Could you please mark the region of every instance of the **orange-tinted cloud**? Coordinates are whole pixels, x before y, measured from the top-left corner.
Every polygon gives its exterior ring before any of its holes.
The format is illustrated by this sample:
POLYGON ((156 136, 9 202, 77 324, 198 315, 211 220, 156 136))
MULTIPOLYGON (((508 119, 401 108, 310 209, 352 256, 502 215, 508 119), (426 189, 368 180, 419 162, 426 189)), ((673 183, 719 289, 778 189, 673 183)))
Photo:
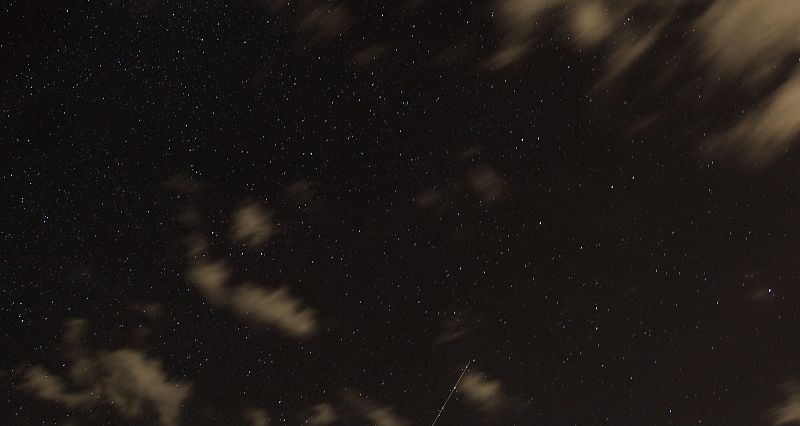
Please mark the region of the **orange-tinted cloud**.
POLYGON ((334 423, 337 419, 336 411, 331 403, 322 403, 316 405, 312 408, 312 412, 306 423, 313 426, 322 426, 334 423))
POLYGON ((788 383, 786 386, 787 395, 785 400, 783 401, 770 412, 772 419, 772 424, 777 425, 794 424, 800 422, 800 386, 796 383, 788 383))
POLYGON ((479 372, 469 371, 462 379, 457 388, 462 395, 480 411, 486 413, 496 411, 502 407, 506 399, 499 381, 490 379, 483 373, 479 372))
POLYGON ((246 283, 231 290, 229 294, 229 303, 232 310, 242 317, 254 323, 273 326, 285 333, 297 338, 306 338, 311 336, 317 329, 316 313, 311 309, 303 306, 302 302, 289 294, 288 288, 282 287, 272 290, 262 288, 250 283, 246 283))
POLYGON ((143 352, 127 349, 94 352, 82 344, 87 324, 85 320, 75 320, 67 323, 64 341, 68 351, 67 356, 71 362, 68 377, 72 385, 81 390, 74 392, 67 392, 62 378, 40 366, 34 366, 24 371, 22 383, 18 385, 18 389, 41 399, 61 404, 67 409, 90 408, 99 404, 109 404, 121 415, 130 419, 140 418, 151 412, 157 416, 162 426, 173 426, 179 424, 181 405, 188 396, 191 388, 189 384, 169 380, 159 360, 147 357, 143 352))
POLYGON ((244 242, 249 248, 255 248, 267 241, 275 234, 277 229, 272 219, 274 212, 266 209, 258 203, 252 203, 238 210, 233 214, 231 231, 233 241, 238 242, 244 242))

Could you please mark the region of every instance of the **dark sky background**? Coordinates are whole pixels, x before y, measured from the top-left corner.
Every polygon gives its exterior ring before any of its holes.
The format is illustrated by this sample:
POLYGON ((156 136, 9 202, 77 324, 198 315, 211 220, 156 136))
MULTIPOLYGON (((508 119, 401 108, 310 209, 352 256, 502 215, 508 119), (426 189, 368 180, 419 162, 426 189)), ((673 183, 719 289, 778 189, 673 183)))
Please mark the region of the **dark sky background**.
MULTIPOLYGON (((431 1, 400 5, 358 1, 281 3, 144 0, 99 2, 9 2, 0 12, 0 115, 5 203, 2 303, 4 358, 1 374, 4 424, 208 424, 324 424, 320 404, 333 411, 330 424, 430 425, 470 359, 469 380, 452 395, 437 425, 774 425, 800 366, 798 328, 800 223, 796 156, 788 148, 767 165, 749 168, 746 154, 705 155, 703 138, 722 133, 744 112, 758 107, 769 91, 707 76, 688 39, 709 3, 682 5, 647 54, 610 83, 598 84, 611 51, 576 49, 563 22, 547 14, 525 55, 506 67, 485 66, 506 38, 494 19, 495 2, 431 1), (282 287, 315 315, 314 333, 298 337, 282 328, 280 320, 248 320, 229 295, 215 304, 189 277, 199 261, 227 263, 229 289, 248 283, 269 291, 282 287), (159 363, 164 378, 192 386, 179 403, 179 418, 166 421, 157 405, 164 395, 144 386, 113 395, 116 368, 136 376, 107 355, 134 352, 159 363), (270 213, 272 233, 257 244, 237 241, 235 215, 249 205, 270 213), (46 393, 27 372, 40 365, 64 382, 62 392, 46 393), (70 378, 68 371, 81 352, 99 366, 95 378, 70 378), (85 334, 78 350, 67 342, 68 320, 85 319, 85 334), (186 237, 201 234, 210 244, 199 258, 187 254, 186 237), (100 396, 89 402, 66 404, 62 393, 91 389, 100 396), (146 401, 134 411, 118 409, 125 398, 146 401), (188 212, 200 214, 189 226, 180 218, 188 212)), ((640 7, 628 11, 640 23, 661 12, 640 7)))

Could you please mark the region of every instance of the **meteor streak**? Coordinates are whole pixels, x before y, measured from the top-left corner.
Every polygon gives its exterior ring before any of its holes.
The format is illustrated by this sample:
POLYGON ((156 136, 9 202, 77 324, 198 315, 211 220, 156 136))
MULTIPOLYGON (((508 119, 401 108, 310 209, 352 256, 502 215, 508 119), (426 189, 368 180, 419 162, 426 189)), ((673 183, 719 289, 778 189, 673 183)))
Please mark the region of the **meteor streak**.
POLYGON ((471 359, 466 365, 464 369, 458 379, 456 383, 450 392, 444 403, 440 409, 431 426, 435 426, 438 419, 442 413, 446 405, 463 377, 469 366, 472 361, 471 359))

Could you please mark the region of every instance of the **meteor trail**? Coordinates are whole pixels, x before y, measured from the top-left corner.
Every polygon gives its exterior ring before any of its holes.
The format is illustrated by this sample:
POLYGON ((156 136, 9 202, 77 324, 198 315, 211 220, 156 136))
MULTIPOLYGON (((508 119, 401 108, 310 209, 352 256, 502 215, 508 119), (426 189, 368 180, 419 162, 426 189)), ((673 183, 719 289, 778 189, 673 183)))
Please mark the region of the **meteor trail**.
POLYGON ((436 423, 453 393, 457 387, 472 361, 471 359, 466 365, 464 369, 458 379, 456 383, 449 394, 444 403, 440 409, 431 426, 435 426, 436 423))

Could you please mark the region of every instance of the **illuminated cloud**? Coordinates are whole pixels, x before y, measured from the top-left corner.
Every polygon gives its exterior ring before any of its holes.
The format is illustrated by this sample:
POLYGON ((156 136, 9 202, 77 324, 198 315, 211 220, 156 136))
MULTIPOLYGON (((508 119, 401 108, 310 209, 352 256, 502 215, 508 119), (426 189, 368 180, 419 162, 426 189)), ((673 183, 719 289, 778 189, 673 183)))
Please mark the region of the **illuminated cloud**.
POLYGON ((783 401, 776 407, 770 413, 773 420, 772 424, 777 425, 794 424, 800 422, 800 386, 795 383, 790 383, 785 386, 788 394, 785 400, 783 401))
POLYGON ((283 287, 273 290, 265 289, 248 283, 235 287, 227 287, 230 276, 230 270, 223 261, 194 264, 189 270, 189 278, 195 285, 203 296, 214 306, 227 306, 237 315, 255 324, 271 326, 291 336, 298 338, 310 337, 318 329, 314 310, 303 306, 300 300, 291 296, 287 288, 283 287))
POLYGON ((800 133, 800 70, 763 100, 761 107, 747 113, 745 117, 720 137, 709 140, 705 146, 709 153, 719 155, 727 155, 732 154, 744 160, 746 164, 757 167, 762 166, 786 152, 791 144, 795 141, 800 133))
POLYGON ((164 309, 163 304, 159 303, 135 303, 128 306, 128 309, 133 312, 137 312, 147 318, 153 320, 157 319, 163 315, 164 309))
POLYGON ((18 389, 31 394, 37 398, 61 404, 68 409, 89 408, 102 404, 109 404, 124 417, 131 419, 141 418, 150 412, 156 414, 162 426, 173 426, 179 424, 181 405, 188 396, 191 386, 181 382, 169 381, 159 360, 149 358, 142 352, 126 349, 94 354, 82 345, 83 338, 87 324, 85 320, 75 320, 67 323, 64 338, 65 345, 75 345, 68 349, 68 357, 71 361, 69 377, 73 387, 81 387, 80 391, 66 393, 63 379, 38 365, 25 370, 23 382, 18 385, 18 389))
POLYGON ((418 208, 423 209, 431 208, 437 205, 441 202, 442 195, 441 192, 433 188, 428 188, 419 192, 415 198, 415 203, 418 208))
POLYGON ((482 166, 471 170, 468 174, 468 179, 470 187, 479 197, 483 201, 490 201, 496 199, 502 195, 506 184, 500 174, 490 167, 486 166, 482 166))
POLYGON ((322 2, 309 9, 299 23, 299 28, 303 31, 313 35, 315 39, 322 40, 329 40, 345 32, 352 24, 355 19, 343 4, 330 5, 322 2))
POLYGON ((164 184, 166 187, 174 192, 184 194, 194 194, 200 192, 203 188, 203 184, 194 177, 186 175, 176 175, 171 178, 164 184))
POLYGON ((30 393, 37 398, 44 400, 61 404, 70 410, 82 406, 92 405, 96 403, 96 399, 92 394, 88 392, 69 393, 65 391, 62 379, 46 370, 41 366, 35 366, 25 370, 23 382, 17 388, 24 392, 30 393))
POLYGON ((501 69, 519 60, 527 51, 529 47, 529 43, 517 42, 509 43, 502 47, 489 59, 488 64, 489 67, 495 69, 501 69))
POLYGON ((404 426, 410 424, 398 417, 391 407, 383 406, 385 407, 376 407, 368 411, 364 412, 364 416, 376 426, 404 426))
POLYGON ((230 276, 230 270, 224 262, 219 261, 207 263, 198 263, 191 266, 188 273, 189 278, 195 285, 203 296, 213 305, 221 305, 227 302, 226 285, 230 276))
POLYGON ((605 65, 607 72, 600 81, 600 85, 608 84, 612 80, 616 79, 626 71, 643 56, 662 34, 664 24, 659 24, 628 41, 620 41, 617 45, 616 49, 611 54, 605 65))
MULTIPOLYGON (((794 0, 778 0, 766 2, 757 0, 716 1, 697 22, 703 56, 714 74, 730 80, 741 79, 754 91, 766 90, 764 86, 785 69, 785 65, 796 61, 796 53, 800 48, 800 10, 794 0)), ((800 117, 797 113, 800 108, 800 71, 796 70, 761 101, 759 107, 746 113, 742 119, 721 136, 708 141, 706 147, 714 154, 733 154, 753 166, 761 166, 783 154, 800 134, 800 117)))
POLYGON ((389 406, 385 406, 374 403, 361 396, 361 394, 350 391, 345 393, 344 398, 347 403, 352 406, 359 415, 366 419, 374 426, 408 426, 410 423, 395 413, 393 408, 389 406))
POLYGON ((244 413, 244 418, 248 421, 251 426, 268 426, 270 423, 268 414, 265 410, 256 408, 249 408, 244 413))
POLYGON ((387 50, 386 46, 377 43, 372 45, 357 52, 355 56, 354 55, 354 60, 358 65, 363 66, 371 63, 379 57, 387 50))
POLYGON ((499 11, 499 20, 506 34, 499 50, 489 59, 488 64, 492 69, 499 69, 507 66, 519 60, 527 51, 531 45, 532 40, 536 34, 537 30, 541 28, 539 20, 549 11, 564 2, 564 0, 499 0, 497 4, 499 11))
MULTIPOLYGON (((229 308, 235 314, 255 324, 273 327, 290 336, 297 338, 310 337, 318 329, 314 311, 305 307, 299 299, 292 297, 285 286, 271 291, 248 283, 238 286, 230 286, 231 271, 226 262, 221 260, 204 260, 207 249, 205 238, 198 232, 193 232, 186 238, 187 254, 189 265, 186 275, 188 279, 212 306, 229 308)), ((233 240, 239 242, 243 241, 250 247, 263 243, 275 233, 275 227, 271 220, 272 212, 257 204, 249 204, 234 213, 231 228, 233 240)), ((298 192, 303 192, 298 188, 294 189, 298 192)))
POLYGON ((75 348, 82 344, 85 336, 86 330, 88 326, 88 321, 84 319, 72 319, 65 322, 65 330, 62 339, 66 348, 75 348))
POLYGON ((202 218, 199 211, 194 207, 189 206, 183 209, 180 214, 177 215, 178 222, 182 224, 185 228, 191 228, 196 227, 202 224, 202 218))
POLYGON ((477 157, 479 155, 486 149, 480 145, 474 145, 476 146, 471 146, 462 151, 456 155, 456 159, 457 158, 461 160, 466 160, 477 157))
POLYGON ((186 254, 188 259, 192 259, 200 257, 207 253, 209 245, 207 239, 203 235, 198 232, 194 232, 189 235, 184 239, 184 243, 186 247, 186 254))
POLYGON ((465 396, 468 401, 477 407, 478 410, 484 412, 492 412, 497 410, 502 407, 506 398, 502 391, 500 381, 488 379, 484 373, 469 371, 462 379, 457 388, 458 392, 465 396))
POLYGON ((129 418, 136 418, 142 416, 147 410, 152 409, 156 411, 162 425, 169 426, 179 424, 180 414, 182 402, 188 395, 191 386, 182 383, 169 381, 164 372, 160 361, 156 359, 148 359, 142 352, 124 349, 100 355, 98 361, 100 368, 100 375, 98 381, 98 388, 108 402, 112 403, 121 414, 129 418))
POLYGON ((287 187, 286 192, 288 197, 293 204, 298 207, 316 209, 321 208, 321 202, 317 196, 313 187, 313 183, 307 179, 302 179, 293 183, 287 187))
MULTIPOLYGON (((800 71, 792 72, 773 90, 768 87, 790 67, 796 66, 796 54, 800 48, 800 8, 794 0, 718 0, 709 3, 709 7, 692 23, 693 34, 680 49, 690 48, 699 52, 698 70, 724 85, 739 86, 744 82, 745 90, 764 97, 755 109, 742 111, 742 118, 732 124, 717 137, 704 141, 705 152, 714 156, 732 156, 752 166, 763 166, 786 152, 800 134, 800 116, 796 112, 800 107, 800 71)), ((570 39, 574 41, 577 48, 604 47, 608 58, 604 73, 598 77, 600 85, 606 85, 621 76, 667 33, 669 25, 679 18, 687 0, 672 0, 650 8, 649 19, 629 20, 636 10, 647 4, 639 0, 606 1, 602 0, 498 0, 497 5, 501 18, 498 22, 505 35, 502 44, 489 62, 492 67, 501 68, 515 62, 525 54, 540 31, 562 19, 566 21, 570 39)))
POLYGON ((336 411, 331 403, 322 403, 313 407, 311 415, 305 424, 313 426, 322 426, 334 423, 337 419, 336 411))
POLYGON ((774 74, 782 63, 795 55, 800 45, 800 31, 796 31, 800 23, 800 10, 795 0, 717 0, 698 20, 696 26, 700 32, 702 52, 705 58, 711 65, 714 73, 729 78, 743 75, 752 83, 756 83, 774 74))
POLYGON ((230 293, 230 306, 239 315, 255 323, 273 326, 290 335, 299 338, 308 337, 314 333, 317 327, 314 311, 303 306, 300 300, 291 296, 285 286, 274 290, 268 290, 248 283, 233 289, 230 293))
POLYGON ((614 28, 616 17, 611 15, 605 1, 599 0, 589 0, 578 2, 568 9, 568 23, 576 41, 580 47, 584 48, 595 47, 608 37, 612 32, 614 28))
POLYGON ((270 239, 276 233, 276 228, 272 220, 273 211, 267 210, 259 204, 253 203, 239 209, 233 214, 232 235, 233 241, 238 242, 244 242, 249 248, 254 248, 270 239))
POLYGON ((450 318, 443 321, 440 326, 442 330, 440 334, 433 343, 436 345, 451 342, 459 339, 465 335, 470 331, 470 327, 466 325, 459 318, 450 318))

